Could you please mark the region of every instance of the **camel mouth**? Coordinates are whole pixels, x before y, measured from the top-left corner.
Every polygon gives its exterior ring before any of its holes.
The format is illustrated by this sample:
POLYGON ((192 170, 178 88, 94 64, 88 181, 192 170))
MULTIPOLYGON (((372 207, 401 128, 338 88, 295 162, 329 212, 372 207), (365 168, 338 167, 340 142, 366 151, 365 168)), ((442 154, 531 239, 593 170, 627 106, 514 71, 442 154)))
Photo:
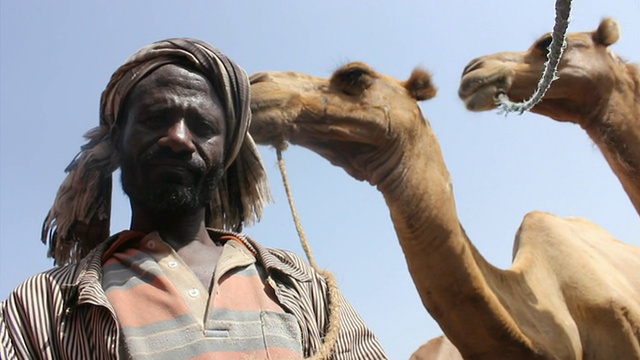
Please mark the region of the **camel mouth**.
POLYGON ((465 106, 468 110, 478 112, 493 109, 497 107, 497 100, 499 95, 507 93, 504 90, 492 84, 488 84, 483 86, 475 88, 474 91, 466 94, 460 95, 460 97, 464 102, 465 106))
POLYGON ((479 74, 480 70, 476 70, 464 75, 458 91, 459 98, 463 100, 467 109, 471 111, 483 111, 493 109, 497 107, 497 100, 500 94, 506 95, 511 85, 510 78, 501 72, 494 73, 487 76, 485 71, 479 74))

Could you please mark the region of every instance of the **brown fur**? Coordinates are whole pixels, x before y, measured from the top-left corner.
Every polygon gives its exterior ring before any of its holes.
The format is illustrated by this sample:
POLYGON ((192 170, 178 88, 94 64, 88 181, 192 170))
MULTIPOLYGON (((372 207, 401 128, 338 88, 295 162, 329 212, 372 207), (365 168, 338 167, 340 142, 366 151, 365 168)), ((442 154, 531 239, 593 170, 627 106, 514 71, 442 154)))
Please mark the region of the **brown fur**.
POLYGON ((620 35, 620 31, 618 23, 614 19, 610 18, 605 18, 600 24, 595 32, 593 38, 596 43, 600 43, 604 46, 608 46, 613 44, 619 40, 620 35))
POLYGON ((436 87, 432 84, 431 75, 425 70, 421 68, 417 68, 413 70, 411 75, 404 85, 407 90, 408 90, 412 97, 419 101, 426 100, 430 99, 436 96, 437 92, 436 87))
POLYGON ((358 95, 370 87, 377 78, 376 73, 366 64, 359 62, 353 62, 337 69, 331 78, 331 86, 340 90, 349 95, 358 95))

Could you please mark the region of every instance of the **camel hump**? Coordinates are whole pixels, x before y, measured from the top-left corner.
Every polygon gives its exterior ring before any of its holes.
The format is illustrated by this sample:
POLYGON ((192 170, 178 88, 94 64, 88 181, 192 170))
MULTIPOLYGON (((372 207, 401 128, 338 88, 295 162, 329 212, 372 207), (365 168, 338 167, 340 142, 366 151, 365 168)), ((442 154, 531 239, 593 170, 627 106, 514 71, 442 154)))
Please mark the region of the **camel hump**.
POLYGON ((572 246, 579 244, 587 243, 592 244, 595 249, 600 246, 603 250, 615 247, 628 245, 617 239, 609 232, 597 224, 585 218, 577 217, 561 217, 549 212, 541 211, 531 211, 525 215, 516 235, 516 239, 518 246, 514 249, 517 253, 518 248, 524 246, 523 241, 527 240, 529 246, 539 246, 545 250, 552 247, 556 249, 561 246, 572 246))
POLYGON ((463 360, 462 356, 454 345, 449 340, 446 336, 443 335, 438 337, 431 339, 412 354, 409 360, 463 360))
POLYGON ((594 33, 593 40, 597 43, 607 46, 611 45, 618 41, 620 37, 620 30, 618 22, 613 18, 609 17, 602 20, 598 28, 594 33))
MULTIPOLYGON (((578 217, 561 217, 547 212, 537 211, 532 211, 525 216, 516 235, 513 254, 514 260, 512 268, 529 268, 532 260, 545 262, 556 269, 555 273, 568 277, 580 278, 575 282, 588 281, 594 281, 604 274, 625 274, 616 277, 623 282, 630 282, 633 289, 640 290, 640 283, 633 274, 640 273, 640 248, 634 245, 623 242, 599 225, 587 219, 578 217), (587 269, 592 269, 593 273, 586 277, 587 269)), ((602 280, 610 285, 616 282, 611 279, 604 281, 607 276, 603 276, 602 280)))

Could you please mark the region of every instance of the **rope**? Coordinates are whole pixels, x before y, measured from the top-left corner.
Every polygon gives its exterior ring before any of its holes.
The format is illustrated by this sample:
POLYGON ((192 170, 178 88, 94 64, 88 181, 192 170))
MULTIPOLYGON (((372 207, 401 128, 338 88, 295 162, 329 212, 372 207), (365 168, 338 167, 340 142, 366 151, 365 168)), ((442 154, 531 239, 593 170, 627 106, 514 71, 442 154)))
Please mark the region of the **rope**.
POLYGON ((309 359, 316 360, 322 360, 330 358, 338 338, 338 334, 340 329, 340 304, 338 296, 339 293, 337 284, 332 273, 327 270, 319 269, 314 261, 310 247, 303 229, 293 201, 292 195, 286 172, 284 160, 282 154, 281 148, 276 148, 278 163, 287 197, 296 229, 304 251, 310 264, 315 271, 325 279, 328 288, 329 298, 329 309, 328 329, 321 348, 309 359))
POLYGON ((519 112, 521 114, 529 110, 539 102, 540 102, 549 88, 552 82, 558 78, 556 71, 563 53, 565 46, 566 31, 568 27, 571 4, 571 0, 556 0, 556 15, 554 29, 552 35, 552 41, 548 49, 547 60, 542 76, 534 93, 529 100, 518 103, 511 102, 506 94, 498 94, 497 101, 500 110, 499 113, 519 112))

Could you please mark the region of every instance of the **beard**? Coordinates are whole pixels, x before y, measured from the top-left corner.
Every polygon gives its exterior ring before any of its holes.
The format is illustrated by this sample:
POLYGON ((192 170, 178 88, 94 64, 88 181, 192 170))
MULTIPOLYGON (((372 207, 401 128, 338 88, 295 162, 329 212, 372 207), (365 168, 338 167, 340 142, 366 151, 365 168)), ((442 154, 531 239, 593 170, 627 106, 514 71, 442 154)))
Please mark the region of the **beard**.
POLYGON ((193 175, 193 180, 187 184, 164 179, 154 180, 149 177, 149 170, 152 169, 154 161, 168 158, 173 160, 182 161, 179 156, 161 148, 157 148, 144 154, 140 161, 136 161, 133 157, 125 155, 122 160, 121 171, 121 182, 124 193, 129 197, 132 204, 140 208, 160 221, 165 221, 189 215, 206 206, 212 201, 213 193, 220 183, 223 175, 223 169, 222 164, 216 164, 207 168, 204 161, 183 161, 193 175))

